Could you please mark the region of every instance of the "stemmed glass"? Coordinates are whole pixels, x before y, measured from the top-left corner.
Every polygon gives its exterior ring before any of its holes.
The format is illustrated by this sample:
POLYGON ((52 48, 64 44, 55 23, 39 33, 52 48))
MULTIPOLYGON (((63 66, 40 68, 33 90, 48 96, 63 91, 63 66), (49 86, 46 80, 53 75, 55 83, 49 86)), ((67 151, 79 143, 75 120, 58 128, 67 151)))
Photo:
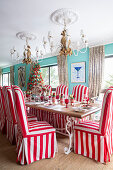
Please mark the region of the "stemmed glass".
POLYGON ((49 104, 51 104, 51 100, 52 96, 49 96, 49 101, 48 99, 49 104))
POLYGON ((56 95, 57 103, 59 103, 59 95, 56 95))
POLYGON ((66 108, 69 108, 67 106, 69 102, 69 99, 65 99, 66 108))

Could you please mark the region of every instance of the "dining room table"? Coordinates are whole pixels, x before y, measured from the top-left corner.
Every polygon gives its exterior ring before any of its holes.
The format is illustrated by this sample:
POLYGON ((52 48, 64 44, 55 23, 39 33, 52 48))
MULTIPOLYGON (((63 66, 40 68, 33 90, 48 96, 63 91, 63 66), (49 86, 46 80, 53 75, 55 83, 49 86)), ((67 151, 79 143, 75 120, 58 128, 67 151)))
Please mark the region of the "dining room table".
POLYGON ((72 140, 73 132, 70 133, 68 129, 68 127, 72 126, 72 125, 74 122, 76 118, 78 118, 77 120, 83 119, 84 118, 88 116, 91 117, 91 115, 101 110, 102 106, 100 103, 93 103, 87 104, 79 102, 72 103, 74 104, 72 105, 68 104, 68 107, 66 107, 64 103, 64 105, 62 105, 58 103, 52 104, 53 103, 44 102, 40 102, 30 101, 25 103, 26 107, 33 108, 37 110, 41 110, 45 111, 44 113, 46 114, 46 111, 54 113, 58 113, 59 115, 59 113, 63 115, 66 115, 66 119, 67 119, 65 127, 66 132, 68 133, 69 139, 69 147, 65 147, 64 150, 65 154, 69 154, 71 152, 72 148, 72 140))

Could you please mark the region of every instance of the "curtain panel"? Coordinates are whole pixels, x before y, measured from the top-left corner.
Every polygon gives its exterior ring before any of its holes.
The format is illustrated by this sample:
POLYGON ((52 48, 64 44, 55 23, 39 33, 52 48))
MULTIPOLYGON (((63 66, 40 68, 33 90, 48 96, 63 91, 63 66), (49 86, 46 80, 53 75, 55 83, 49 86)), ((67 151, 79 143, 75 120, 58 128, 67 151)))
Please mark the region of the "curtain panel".
POLYGON ((105 54, 104 50, 104 46, 100 46, 96 47, 93 47, 89 49, 89 97, 92 98, 90 97, 95 97, 99 95, 101 88, 103 76, 104 60, 105 54))
POLYGON ((67 56, 57 56, 58 71, 59 79, 59 84, 62 84, 68 86, 68 73, 67 60, 67 56))
POLYGON ((14 66, 10 66, 10 85, 14 85, 14 66))

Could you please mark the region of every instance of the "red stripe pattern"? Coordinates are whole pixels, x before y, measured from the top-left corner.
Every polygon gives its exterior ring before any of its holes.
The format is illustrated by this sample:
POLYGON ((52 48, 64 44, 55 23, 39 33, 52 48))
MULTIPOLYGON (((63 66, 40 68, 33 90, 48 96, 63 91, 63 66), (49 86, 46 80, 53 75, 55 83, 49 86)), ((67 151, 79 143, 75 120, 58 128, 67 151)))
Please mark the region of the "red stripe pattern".
POLYGON ((83 155, 93 159, 102 163, 104 163, 108 161, 110 161, 111 156, 113 152, 113 89, 108 89, 105 93, 103 100, 103 104, 102 108, 101 115, 100 123, 98 123, 90 121, 86 121, 76 125, 75 127, 74 134, 74 151, 75 153, 83 155))
MULTIPOLYGON (((7 86, 4 86, 2 89, 4 100, 4 107, 5 105, 4 109, 6 113, 6 135, 11 144, 15 143, 16 141, 17 125, 17 123, 15 111, 14 102, 13 98, 12 91, 11 87, 7 86)), ((37 117, 33 116, 28 115, 30 116, 28 116, 28 121, 37 121, 37 117)))
POLYGON ((52 87, 49 85, 44 85, 45 88, 46 86, 46 88, 49 92, 49 96, 51 96, 52 91, 52 87))
POLYGON ((76 85, 78 86, 74 86, 73 89, 72 93, 74 97, 75 100, 78 101, 82 102, 84 99, 84 97, 88 97, 89 95, 89 88, 83 85, 76 85))
POLYGON ((56 135, 55 130, 51 125, 46 122, 40 122, 36 121, 32 122, 28 122, 25 107, 24 98, 22 92, 19 87, 14 87, 13 85, 13 92, 14 100, 16 108, 17 122, 17 130, 18 128, 17 135, 17 150, 18 152, 17 161, 19 161, 21 165, 25 164, 29 164, 37 160, 40 160, 46 158, 50 158, 55 156, 56 148, 57 144, 56 143, 56 135))
POLYGON ((2 87, 0 85, 0 131, 1 129, 2 133, 5 128, 5 122, 6 116, 5 115, 4 104, 2 91, 2 87))
POLYGON ((64 96, 64 98, 68 98, 68 87, 64 85, 59 85, 61 86, 57 86, 56 91, 56 95, 60 95, 63 94, 64 96))

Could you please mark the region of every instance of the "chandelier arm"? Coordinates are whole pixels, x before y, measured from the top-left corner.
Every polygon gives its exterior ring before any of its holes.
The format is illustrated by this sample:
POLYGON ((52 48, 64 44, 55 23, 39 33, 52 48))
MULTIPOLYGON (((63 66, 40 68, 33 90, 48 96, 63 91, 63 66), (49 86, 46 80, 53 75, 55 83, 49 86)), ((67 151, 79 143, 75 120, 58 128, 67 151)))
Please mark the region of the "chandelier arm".
POLYGON ((77 51, 76 49, 77 53, 76 55, 74 50, 72 50, 72 51, 74 55, 74 56, 78 56, 78 49, 77 51))
POLYGON ((87 47, 85 47, 85 51, 83 51, 79 50, 80 53, 86 53, 87 49, 87 47))

